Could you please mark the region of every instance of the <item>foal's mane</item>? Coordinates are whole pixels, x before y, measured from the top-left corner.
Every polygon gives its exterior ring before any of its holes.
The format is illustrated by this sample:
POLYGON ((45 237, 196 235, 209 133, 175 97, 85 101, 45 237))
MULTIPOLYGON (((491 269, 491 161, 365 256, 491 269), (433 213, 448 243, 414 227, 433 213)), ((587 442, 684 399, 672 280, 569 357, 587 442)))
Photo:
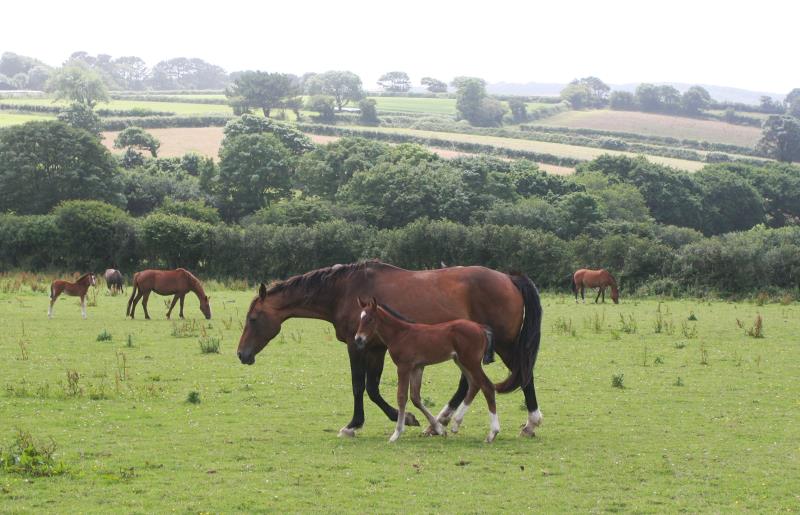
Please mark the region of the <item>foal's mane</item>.
POLYGON ((385 264, 378 260, 368 260, 344 265, 339 264, 314 270, 301 275, 294 276, 288 279, 274 283, 267 290, 268 295, 290 290, 295 290, 301 293, 305 302, 307 302, 325 287, 341 279, 347 278, 360 271, 371 269, 381 268, 391 266, 385 264))
POLYGON ((395 310, 386 304, 378 303, 378 307, 384 310, 394 317, 408 323, 415 323, 415 321, 406 317, 395 310))

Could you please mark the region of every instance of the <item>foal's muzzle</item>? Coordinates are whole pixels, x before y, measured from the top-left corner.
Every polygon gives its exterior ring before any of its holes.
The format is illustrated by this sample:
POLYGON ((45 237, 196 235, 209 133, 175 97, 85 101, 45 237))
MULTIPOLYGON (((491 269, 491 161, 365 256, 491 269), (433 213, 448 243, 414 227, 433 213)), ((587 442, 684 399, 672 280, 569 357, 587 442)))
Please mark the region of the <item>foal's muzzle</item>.
POLYGON ((238 350, 237 354, 239 358, 241 363, 246 365, 250 365, 254 364, 255 360, 255 356, 254 354, 246 353, 238 350))
POLYGON ((354 339, 354 342, 357 349, 362 350, 364 347, 366 343, 366 338, 362 335, 356 335, 354 339))

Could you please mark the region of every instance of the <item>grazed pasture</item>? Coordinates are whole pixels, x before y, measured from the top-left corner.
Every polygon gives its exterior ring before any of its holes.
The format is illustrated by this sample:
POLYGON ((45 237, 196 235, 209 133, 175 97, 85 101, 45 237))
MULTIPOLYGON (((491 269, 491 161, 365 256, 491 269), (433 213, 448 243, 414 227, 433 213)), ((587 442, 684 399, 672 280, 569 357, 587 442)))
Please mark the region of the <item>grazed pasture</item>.
MULTIPOLYGON (((47 295, 5 279, 0 286, 0 448, 11 442, 17 427, 58 445, 56 457, 68 466, 68 474, 49 478, 32 478, 0 472, 0 512, 165 512, 169 511, 392 512, 402 511, 481 512, 485 511, 768 512, 796 510, 800 503, 796 480, 800 475, 800 347, 800 306, 691 300, 634 300, 623 296, 621 305, 576 305, 568 295, 544 295, 544 337, 535 374, 545 423, 534 440, 516 437, 525 415, 520 392, 497 397, 502 432, 493 445, 482 443, 488 421, 480 399, 467 416, 462 432, 443 438, 424 438, 412 427, 395 446, 386 442, 394 426, 368 401, 366 426, 354 440, 338 439, 335 432, 349 420, 352 408, 346 351, 325 322, 291 320, 251 367, 241 366, 233 355, 251 293, 208 284, 213 310, 211 322, 202 321, 196 298, 187 298, 187 323, 165 321, 163 297, 151 297, 152 321, 123 319, 126 297, 100 293, 85 322, 74 297, 57 301, 55 319, 46 319, 47 295), (220 339, 220 353, 201 354, 199 340, 204 335, 220 339), (745 335, 757 314, 763 316, 764 339, 745 335), (113 339, 97 341, 105 330, 113 339), (186 402, 192 391, 199 403, 186 402)), ((426 371, 422 397, 436 409, 449 397, 457 375, 455 367, 445 363, 426 371)), ((394 367, 387 362, 381 391, 389 399, 394 398, 394 367)), ((496 363, 486 368, 494 380, 504 377, 504 369, 496 363)))
POLYGON ((752 147, 759 141, 761 133, 760 128, 730 124, 718 121, 629 111, 615 111, 607 110, 568 111, 537 121, 538 124, 575 128, 584 128, 634 133, 682 139, 690 139, 752 147))

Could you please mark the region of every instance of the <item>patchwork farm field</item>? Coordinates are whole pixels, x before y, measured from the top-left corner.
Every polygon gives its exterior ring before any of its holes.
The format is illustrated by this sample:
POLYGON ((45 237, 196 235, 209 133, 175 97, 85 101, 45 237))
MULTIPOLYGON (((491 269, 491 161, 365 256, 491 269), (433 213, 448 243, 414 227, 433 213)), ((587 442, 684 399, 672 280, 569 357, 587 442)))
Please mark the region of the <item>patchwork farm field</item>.
POLYGON ((0 111, 0 127, 2 127, 20 124, 32 121, 42 121, 56 118, 54 115, 31 113, 21 113, 4 111, 0 111))
MULTIPOLYGON (((196 298, 186 298, 187 322, 164 320, 164 297, 151 297, 151 321, 124 319, 126 296, 107 296, 101 287, 85 321, 75 298, 58 300, 53 320, 46 319, 48 299, 41 279, 35 292, 6 278, 0 293, 0 387, 0 448, 9 448, 19 429, 56 446, 55 458, 67 468, 63 475, 35 478, 0 471, 0 512, 314 512, 476 512, 491 511, 760 512, 795 511, 800 504, 796 481, 800 474, 800 347, 800 304, 764 304, 623 298, 620 305, 575 304, 567 295, 544 295, 544 335, 535 378, 545 422, 534 439, 519 438, 516 431, 526 417, 520 392, 497 396, 502 431, 494 445, 482 443, 489 423, 482 398, 476 399, 460 434, 426 439, 412 426, 396 445, 386 443, 394 427, 372 403, 366 402, 367 423, 355 439, 337 439, 337 430, 350 419, 352 401, 347 354, 327 323, 291 319, 250 368, 240 365, 234 354, 252 292, 231 290, 209 283, 213 320, 202 319, 196 298), (220 353, 202 354, 198 340, 203 336, 220 339, 220 353), (758 313, 763 317, 763 339, 745 335, 758 313), (112 339, 97 341, 105 331, 112 339)), ((426 369, 423 399, 437 410, 450 396, 458 375, 455 366, 444 364, 426 369)), ((388 361, 381 386, 385 398, 394 399, 395 371, 388 361)), ((506 371, 497 362, 486 369, 495 381, 506 371)))
MULTIPOLYGON (((177 102, 144 101, 138 100, 111 100, 110 102, 98 104, 97 109, 127 110, 136 108, 147 109, 154 111, 164 111, 173 112, 177 115, 182 116, 225 115, 233 115, 232 107, 226 105, 212 104, 177 102)), ((2 99, 2 103, 10 104, 25 105, 66 106, 67 102, 55 102, 50 98, 10 98, 2 99)))
POLYGON ((634 133, 683 139, 690 139, 752 147, 757 143, 761 135, 761 128, 735 125, 717 121, 630 111, 595 110, 569 111, 539 120, 536 124, 575 128, 583 128, 634 133))

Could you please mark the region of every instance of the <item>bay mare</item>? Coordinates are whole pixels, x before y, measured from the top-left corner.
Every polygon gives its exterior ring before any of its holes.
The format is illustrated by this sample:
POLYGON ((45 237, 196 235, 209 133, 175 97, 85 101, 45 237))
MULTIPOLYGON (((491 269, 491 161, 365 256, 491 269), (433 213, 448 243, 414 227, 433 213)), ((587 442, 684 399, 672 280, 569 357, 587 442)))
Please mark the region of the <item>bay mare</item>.
POLYGON ((48 318, 52 318, 53 312, 53 307, 58 297, 63 293, 70 296, 76 296, 80 297, 82 318, 87 319, 85 298, 89 287, 96 285, 96 278, 94 273, 86 273, 81 276, 74 283, 63 280, 55 280, 51 283, 50 292, 50 303, 48 311, 48 318))
POLYGON ((205 293, 202 284, 193 274, 182 268, 172 270, 155 270, 149 269, 138 272, 133 276, 133 290, 127 305, 126 316, 134 317, 137 303, 141 300, 146 319, 150 319, 147 308, 147 304, 151 291, 161 295, 175 295, 166 316, 168 320, 176 303, 180 300, 180 309, 179 314, 180 318, 184 318, 183 308, 185 295, 190 291, 195 293, 200 303, 200 309, 206 319, 211 319, 211 311, 208 297, 205 293))
POLYGON ((590 269, 579 269, 573 274, 572 281, 572 290, 575 295, 576 304, 578 301, 578 291, 580 291, 581 298, 585 304, 584 291, 586 287, 593 288, 598 288, 598 294, 595 300, 596 304, 602 295, 602 302, 604 302, 604 294, 607 287, 611 287, 611 298, 616 305, 619 301, 619 293, 616 281, 612 275, 605 269, 594 270, 590 269))
MULTIPOLYGON (((521 434, 532 436, 542 419, 535 394, 533 370, 540 344, 542 311, 538 291, 530 278, 520 274, 507 274, 477 266, 418 271, 408 271, 376 260, 318 269, 275 284, 267 288, 263 283, 250 306, 238 349, 238 357, 243 364, 253 365, 256 356, 279 332, 284 321, 294 317, 326 320, 334 325, 337 339, 347 344, 354 401, 353 418, 339 431, 339 436, 355 436, 355 430, 362 427, 364 422, 363 396, 365 389, 370 399, 393 421, 397 421, 397 411, 384 400, 378 389, 387 349, 382 345, 371 345, 360 351, 353 342, 360 318, 360 310, 354 299, 376 297, 389 303, 400 312, 420 323, 432 324, 465 318, 490 327, 495 336, 495 350, 511 373, 497 388, 498 392, 505 393, 521 387, 529 414, 521 434)), ((438 423, 446 425, 467 394, 468 384, 463 374, 456 392, 437 416, 438 423)), ((419 425, 414 416, 407 413, 405 424, 419 425)))
POLYGON ((379 304, 374 297, 367 301, 357 300, 361 309, 360 320, 355 337, 356 347, 363 348, 368 340, 379 340, 381 345, 385 345, 397 369, 398 381, 397 397, 398 413, 396 428, 389 441, 396 442, 404 431, 405 411, 410 386, 412 403, 428 418, 433 434, 446 435, 446 430, 432 415, 422 401, 421 396, 422 377, 425 366, 452 360, 458 365, 468 382, 468 390, 465 398, 454 415, 451 430, 456 434, 470 405, 479 389, 484 394, 490 414, 490 430, 485 441, 490 444, 501 430, 496 411, 495 387, 483 371, 481 362, 491 362, 493 334, 490 328, 465 319, 459 319, 439 324, 417 324, 401 315, 388 306, 379 304))

